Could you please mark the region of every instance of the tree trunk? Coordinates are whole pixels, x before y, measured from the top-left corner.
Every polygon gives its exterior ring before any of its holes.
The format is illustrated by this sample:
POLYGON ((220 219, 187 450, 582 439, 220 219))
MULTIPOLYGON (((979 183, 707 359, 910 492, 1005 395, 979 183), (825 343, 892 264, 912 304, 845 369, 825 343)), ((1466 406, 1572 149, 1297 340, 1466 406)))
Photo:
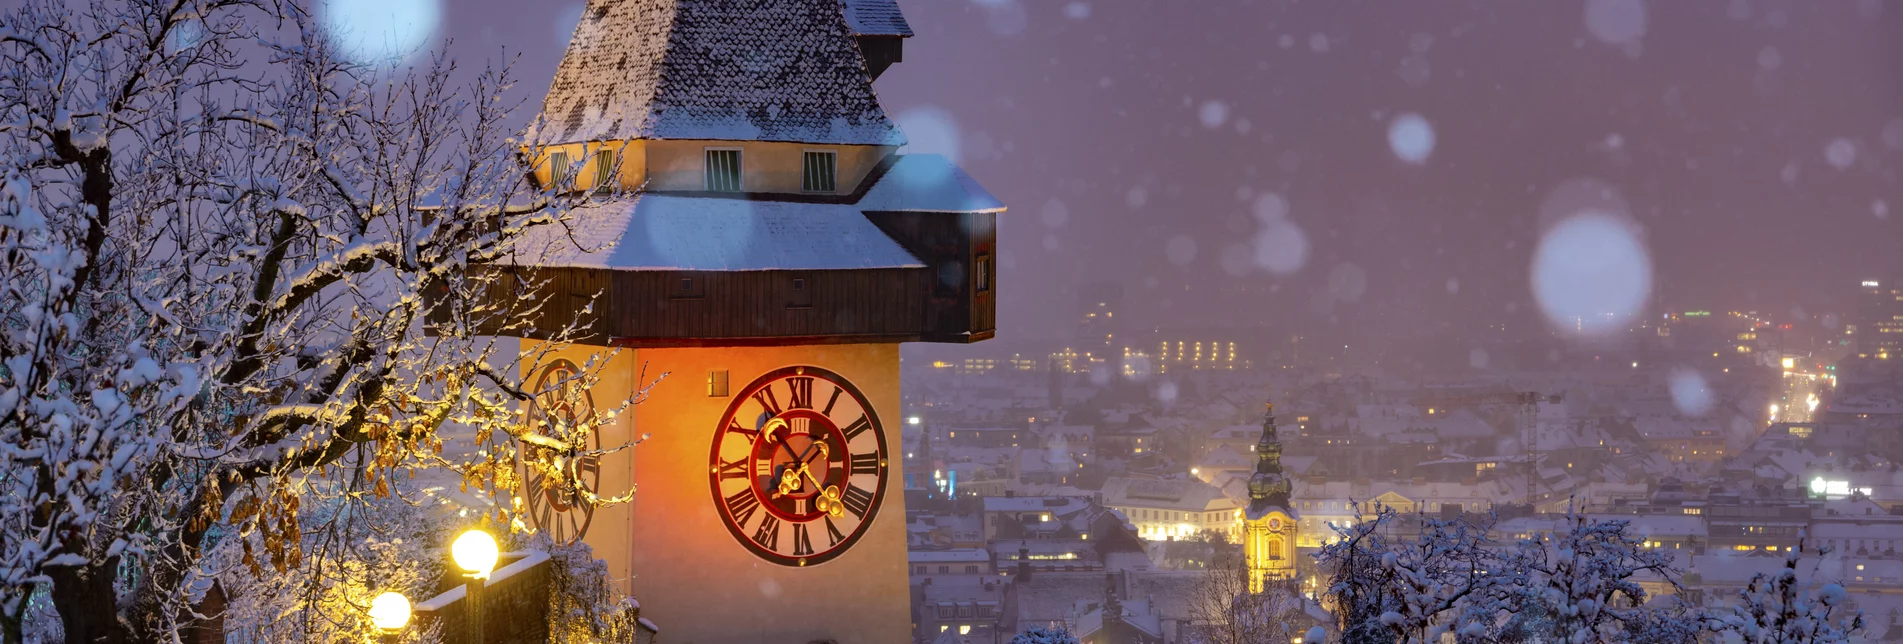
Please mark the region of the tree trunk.
POLYGON ((53 579, 51 596, 60 616, 65 641, 69 643, 104 644, 122 644, 130 641, 129 634, 117 611, 114 573, 118 567, 118 559, 114 557, 97 565, 51 568, 48 575, 53 579))

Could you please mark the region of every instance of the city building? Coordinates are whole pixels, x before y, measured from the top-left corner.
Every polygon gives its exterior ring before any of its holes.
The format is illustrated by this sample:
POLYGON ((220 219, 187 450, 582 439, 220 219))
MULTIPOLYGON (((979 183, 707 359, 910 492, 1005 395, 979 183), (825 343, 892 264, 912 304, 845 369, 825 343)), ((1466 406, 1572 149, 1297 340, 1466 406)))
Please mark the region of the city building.
POLYGON ((1241 506, 1217 488, 1198 480, 1154 480, 1112 476, 1103 484, 1102 495, 1104 505, 1123 514, 1136 529, 1139 537, 1153 541, 1192 538, 1205 531, 1216 531, 1232 541, 1241 537, 1241 506))
POLYGON ((1084 285, 1078 289, 1076 340, 1080 352, 1102 359, 1107 359, 1118 354, 1119 338, 1122 322, 1116 315, 1123 310, 1124 291, 1120 284, 1101 282, 1084 285))
POLYGON ((1280 460, 1283 449, 1277 437, 1272 403, 1266 406, 1260 439, 1255 448, 1257 465, 1248 485, 1250 501, 1243 518, 1243 545, 1251 592, 1261 592, 1267 581, 1293 578, 1296 571, 1296 547, 1299 528, 1296 513, 1290 500, 1292 483, 1282 471, 1280 460))
POLYGON ((1903 356, 1903 281, 1870 279, 1860 281, 1855 319, 1846 325, 1846 333, 1850 334, 1858 357, 1886 359, 1892 356, 1903 356))
POLYGON ((901 421, 899 345, 906 342, 972 343, 994 335, 998 201, 949 160, 935 155, 897 154, 906 139, 878 101, 871 78, 896 60, 909 28, 893 0, 804 1, 589 0, 520 153, 540 187, 597 196, 571 212, 569 225, 538 227, 525 235, 483 304, 493 310, 533 309, 492 334, 518 336, 531 364, 523 375, 539 394, 526 411, 531 428, 571 428, 640 395, 647 399, 592 431, 593 442, 527 442, 526 459, 588 459, 595 490, 575 490, 526 476, 522 520, 560 542, 587 541, 625 591, 644 598, 643 614, 667 625, 675 641, 835 641, 841 644, 904 642, 914 630, 904 582, 909 536, 898 472, 901 421), (787 590, 736 619, 734 597, 757 596, 763 587, 787 590), (639 487, 639 503, 595 506, 588 492, 617 496, 639 487), (549 332, 575 325, 586 329, 578 344, 550 343, 549 332), (852 620, 838 619, 839 606, 852 606, 852 620), (580 365, 602 365, 586 378, 580 365))

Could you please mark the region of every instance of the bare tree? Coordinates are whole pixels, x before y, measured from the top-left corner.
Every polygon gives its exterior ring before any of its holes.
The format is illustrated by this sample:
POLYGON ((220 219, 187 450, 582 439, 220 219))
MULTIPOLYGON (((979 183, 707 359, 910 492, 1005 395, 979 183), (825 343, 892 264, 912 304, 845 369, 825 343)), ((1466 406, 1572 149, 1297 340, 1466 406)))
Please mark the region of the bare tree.
POLYGON ((1301 593, 1298 582, 1294 579, 1266 581, 1262 592, 1250 593, 1250 572, 1243 557, 1232 555, 1218 560, 1204 572, 1202 580, 1192 589, 1189 606, 1192 623, 1186 634, 1186 641, 1196 644, 1254 644, 1262 642, 1286 642, 1306 632, 1307 600, 1301 593))
MULTIPOLYGON (((528 289, 505 272, 470 269, 508 263, 515 241, 532 228, 565 226, 575 195, 527 181, 511 125, 507 70, 488 70, 455 87, 455 65, 441 55, 417 71, 359 67, 340 60, 299 0, 30 0, 0 17, 0 355, 0 641, 20 642, 35 593, 48 597, 68 641, 159 641, 189 620, 190 591, 215 573, 204 554, 219 540, 240 544, 239 564, 257 572, 307 566, 307 503, 347 517, 348 505, 391 496, 394 481, 422 468, 451 467, 470 490, 513 500, 519 444, 549 458, 528 461, 556 481, 576 475, 556 466, 624 447, 584 450, 582 437, 621 406, 574 426, 529 432, 514 415, 514 403, 534 396, 518 380, 542 359, 479 332, 518 327, 533 298, 484 299, 483 293, 528 289), (476 449, 444 454, 444 427, 471 431, 476 449)), ((506 501, 482 516, 490 524, 511 525, 515 508, 506 501)), ((532 330, 558 350, 573 328, 532 330)), ((331 522, 339 549, 357 548, 346 524, 331 522)), ((588 502, 613 502, 576 487, 588 502)), ((592 383, 593 368, 573 376, 592 383)))

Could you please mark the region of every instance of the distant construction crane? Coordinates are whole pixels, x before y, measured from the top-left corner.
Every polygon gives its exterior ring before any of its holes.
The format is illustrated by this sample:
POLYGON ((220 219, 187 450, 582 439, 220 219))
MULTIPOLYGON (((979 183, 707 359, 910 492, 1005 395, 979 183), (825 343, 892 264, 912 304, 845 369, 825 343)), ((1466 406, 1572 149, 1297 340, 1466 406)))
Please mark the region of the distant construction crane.
POLYGON ((1415 400, 1417 405, 1430 405, 1430 412, 1435 407, 1462 405, 1478 405, 1509 404, 1518 405, 1517 417, 1526 461, 1526 500, 1529 510, 1533 509, 1537 494, 1537 449, 1538 431, 1537 427, 1538 407, 1541 402, 1556 404, 1562 402, 1562 394, 1543 395, 1537 392, 1498 392, 1447 396, 1434 396, 1415 400))

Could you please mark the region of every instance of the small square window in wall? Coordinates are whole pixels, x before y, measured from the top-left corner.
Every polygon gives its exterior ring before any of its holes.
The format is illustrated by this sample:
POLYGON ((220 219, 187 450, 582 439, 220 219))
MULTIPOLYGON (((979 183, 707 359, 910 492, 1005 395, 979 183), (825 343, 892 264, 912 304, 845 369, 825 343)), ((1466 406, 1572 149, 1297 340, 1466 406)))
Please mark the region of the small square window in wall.
POLYGON ((835 192, 837 188, 836 178, 837 154, 831 151, 805 151, 803 157, 803 175, 802 190, 806 192, 835 192))
POLYGON ((707 395, 710 397, 727 397, 730 395, 729 390, 729 370, 713 370, 708 372, 707 381, 707 395))
POLYGON ((709 191, 736 192, 743 190, 742 151, 738 149, 720 149, 710 148, 705 151, 705 189, 709 191))

